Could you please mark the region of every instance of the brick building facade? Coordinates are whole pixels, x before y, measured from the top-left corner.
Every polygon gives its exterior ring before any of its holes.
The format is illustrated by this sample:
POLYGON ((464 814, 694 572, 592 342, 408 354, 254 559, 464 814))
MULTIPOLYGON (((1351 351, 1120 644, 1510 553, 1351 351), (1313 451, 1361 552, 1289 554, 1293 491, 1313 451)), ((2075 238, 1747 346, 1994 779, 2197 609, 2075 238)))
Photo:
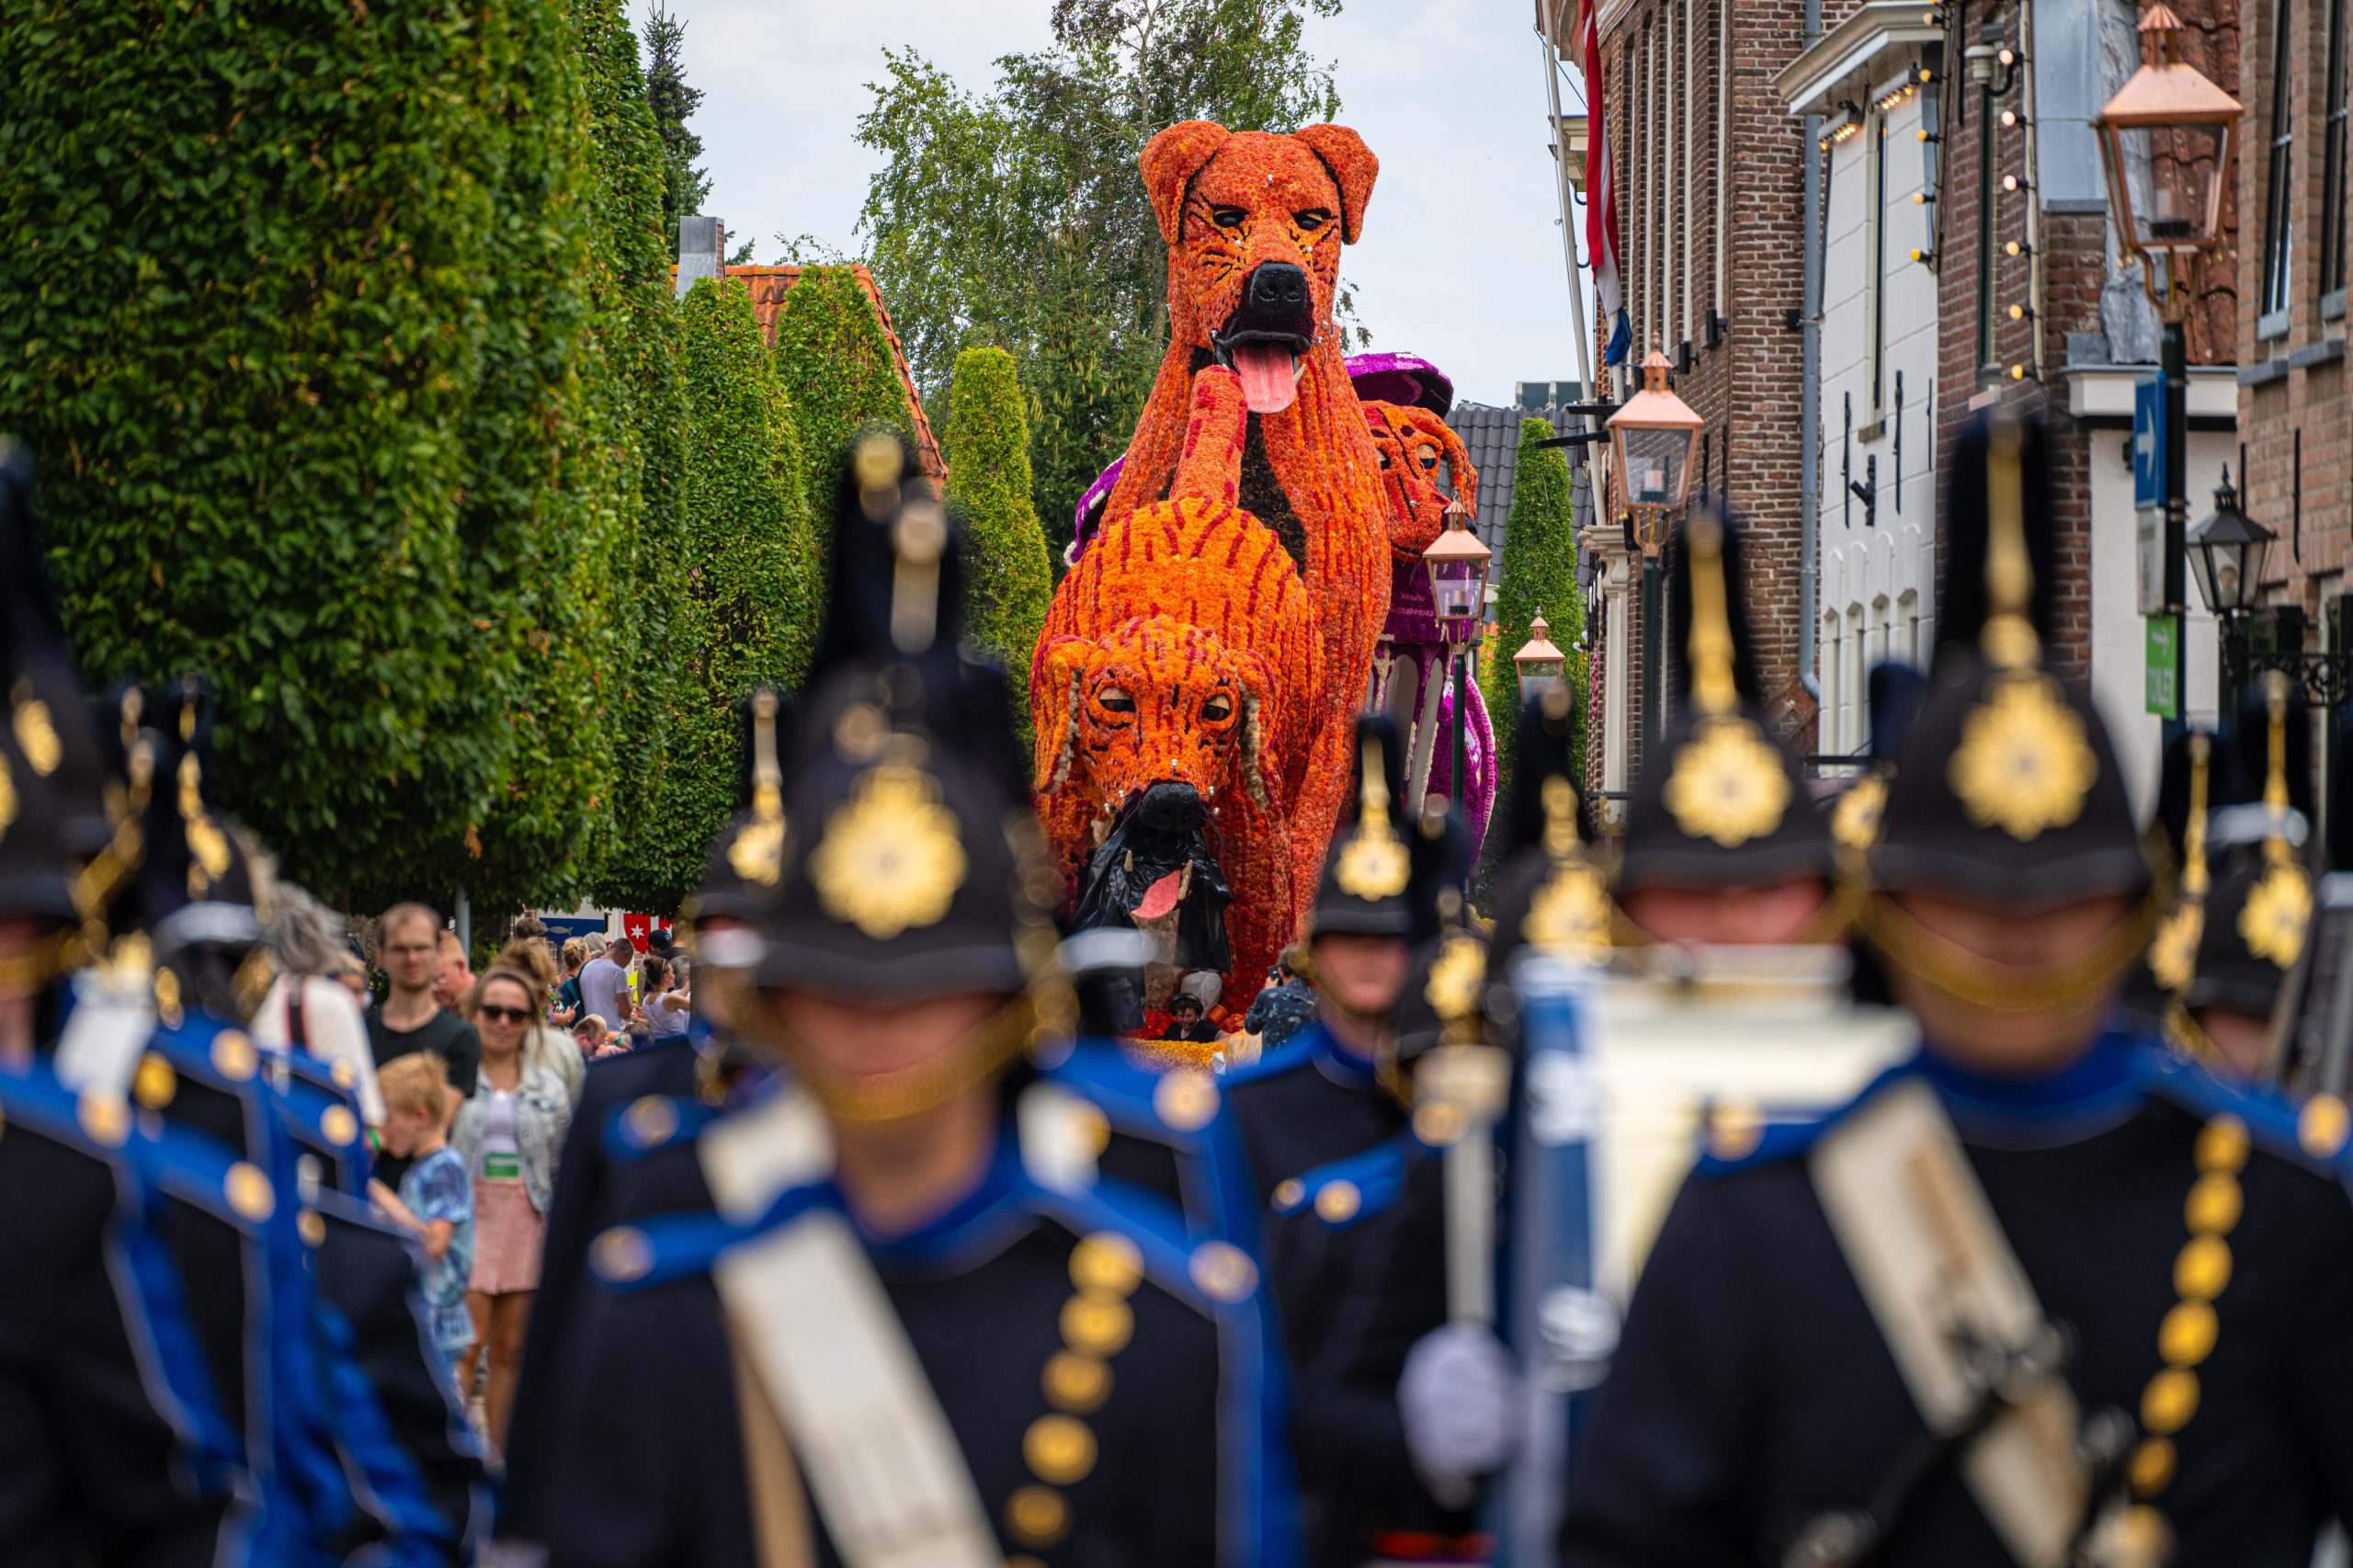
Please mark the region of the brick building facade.
MULTIPOLYGON (((1637 359, 1655 347, 1676 362, 1675 390, 1705 420, 1693 486, 1728 494, 1747 519, 1748 585, 1761 687, 1799 744, 1812 744, 1813 699, 1801 679, 1802 383, 1807 343, 1805 142, 1774 87, 1777 75, 1807 43, 1806 0, 1586 0, 1598 6, 1605 71, 1599 108, 1615 160, 1621 230, 1620 277, 1637 359)), ((1623 761, 1603 777, 1605 746, 1587 748, 1596 784, 1615 783, 1636 772, 1645 716, 1639 712, 1639 618, 1620 613, 1608 618, 1609 668, 1626 672, 1623 761)), ((1602 556, 1604 593, 1629 593, 1634 577, 1608 521, 1587 536, 1602 556)), ((1570 19, 1556 35, 1574 58, 1578 7, 1569 4, 1570 19)), ((1834 17, 1859 0, 1823 0, 1834 17)))
POLYGON ((2236 204, 2243 220, 2234 276, 2244 509, 2277 534, 2263 583, 2266 605, 2294 613, 2268 615, 2257 634, 2284 645, 2340 652, 2353 646, 2347 570, 2353 563, 2353 398, 2348 398, 2345 360, 2347 227, 2347 120, 2353 0, 2242 0, 2243 118, 2237 141, 2236 204))

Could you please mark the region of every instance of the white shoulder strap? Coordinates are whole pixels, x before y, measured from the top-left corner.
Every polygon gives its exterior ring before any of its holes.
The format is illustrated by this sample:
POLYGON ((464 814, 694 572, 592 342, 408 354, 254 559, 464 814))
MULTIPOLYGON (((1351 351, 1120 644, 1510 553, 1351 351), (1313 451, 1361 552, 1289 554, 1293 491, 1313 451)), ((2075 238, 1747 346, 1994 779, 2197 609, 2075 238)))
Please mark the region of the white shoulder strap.
POLYGON ((741 1353, 800 1457, 825 1528, 847 1568, 1002 1568, 1002 1555, 955 1436, 862 1247, 841 1215, 819 1209, 723 1256, 712 1274, 741 1353))
MULTIPOLYGON (((1972 1414, 1977 1399, 1961 1358, 1964 1339, 2021 1351, 2045 1328, 2041 1309, 1930 1085, 1915 1079, 1891 1085, 1825 1134, 1811 1154, 1811 1174, 1840 1246, 1927 1425, 1934 1434, 1951 1433, 1972 1414)), ((1963 1452, 1961 1471, 1996 1532, 2023 1568, 2062 1568, 2085 1517, 2090 1483, 2075 1453, 2081 1415, 2071 1388, 2055 1373, 2035 1378, 1963 1452)))

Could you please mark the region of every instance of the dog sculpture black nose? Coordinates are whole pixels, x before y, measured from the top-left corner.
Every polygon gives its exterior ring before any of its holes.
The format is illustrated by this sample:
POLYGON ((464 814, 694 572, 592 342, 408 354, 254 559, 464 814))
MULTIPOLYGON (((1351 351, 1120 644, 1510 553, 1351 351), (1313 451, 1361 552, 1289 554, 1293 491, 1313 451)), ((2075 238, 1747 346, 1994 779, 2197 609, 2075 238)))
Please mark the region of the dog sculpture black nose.
POLYGON ((1137 807, 1138 822, 1146 828, 1165 832, 1184 832, 1201 827, 1207 817, 1205 803, 1193 785, 1162 781, 1148 788, 1137 807))
POLYGON ((1255 267, 1248 281, 1245 303, 1250 310, 1273 313, 1288 313, 1306 310, 1310 301, 1309 276, 1302 267, 1287 263, 1268 262, 1255 267))

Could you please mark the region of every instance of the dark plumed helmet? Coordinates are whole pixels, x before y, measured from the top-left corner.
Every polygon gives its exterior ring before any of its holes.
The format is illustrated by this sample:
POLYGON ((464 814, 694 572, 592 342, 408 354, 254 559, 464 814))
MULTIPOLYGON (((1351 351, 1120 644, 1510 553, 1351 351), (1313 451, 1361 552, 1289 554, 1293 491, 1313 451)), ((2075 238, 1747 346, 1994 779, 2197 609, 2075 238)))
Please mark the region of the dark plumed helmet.
POLYGON ((1955 656, 1968 662, 1977 658, 1984 629, 1994 609, 1985 567, 1989 557, 1989 447, 1997 426, 2007 432, 2002 438, 2014 456, 2017 472, 2017 509, 2029 586, 2021 610, 2040 646, 2050 646, 2055 636, 2055 597, 2050 586, 2058 581, 2047 439, 2039 425, 1996 415, 1982 417, 1962 432, 1948 478, 1945 508, 1938 519, 1946 549, 1932 668, 1955 656))
MULTIPOLYGON (((681 915, 691 926, 717 919, 750 921, 758 919, 776 897, 781 881, 786 833, 782 800, 783 780, 778 736, 787 719, 786 699, 772 688, 761 686, 747 695, 740 708, 745 765, 739 808, 712 844, 701 881, 687 900, 681 915)), ((706 963, 727 964, 726 955, 702 951, 697 955, 706 963)))
MULTIPOLYGON (((1352 796, 1355 805, 1351 819, 1336 834, 1328 846, 1311 918, 1312 935, 1360 935, 1412 938, 1420 933, 1427 895, 1416 886, 1415 824, 1398 815, 1404 790, 1402 749, 1395 725, 1385 716, 1363 713, 1358 717, 1352 796)), ((1427 877, 1434 862, 1426 849, 1420 869, 1427 877)))
POLYGON ((1439 1047, 1485 1043, 1484 1005, 1490 967, 1488 943, 1474 927, 1450 929, 1417 946, 1409 977, 1387 1020, 1391 1044, 1397 1065, 1408 1069, 1427 1052, 1439 1047))
POLYGON ((1869 722, 1868 755, 1874 763, 1892 770, 1909 741, 1927 695, 1927 680, 1917 668, 1899 661, 1889 659, 1872 666, 1867 676, 1866 691, 1869 722))
POLYGON ((210 685, 199 676, 185 674, 171 685, 160 717, 163 744, 147 804, 144 853, 136 883, 139 911, 159 961, 188 947, 248 947, 261 939, 261 918, 256 907, 257 876, 240 835, 215 804, 214 733, 217 709, 210 685))
POLYGON ((2205 897, 2202 926, 2192 974, 2182 993, 2182 1003, 2193 1012, 2211 1006, 2256 1017, 2269 1016, 2288 976, 2302 953, 2313 905, 2311 880, 2302 864, 2291 858, 2259 858, 2234 866, 2220 878, 2205 897))
POLYGON ((837 488, 841 504, 827 647, 783 751, 779 892, 763 912, 757 983, 881 1006, 962 993, 1017 995, 1053 971, 1052 904, 1060 891, 1033 819, 1001 674, 964 662, 955 650, 954 551, 946 519, 897 437, 868 432, 855 443, 837 488))
POLYGON ((0 639, 5 639, 6 716, 22 761, 46 781, 51 798, 49 826, 74 857, 92 856, 107 844, 112 830, 103 801, 105 771, 98 743, 89 725, 85 694, 49 572, 32 506, 31 462, 21 449, 0 437, 0 639))
POLYGON ((1515 733, 1517 748, 1513 782, 1496 867, 1492 970, 1502 978, 1521 947, 1598 949, 1610 943, 1614 920, 1606 875, 1586 851, 1574 763, 1574 698, 1557 686, 1524 706, 1515 733))
POLYGON ((1681 619, 1686 696, 1675 720, 1647 749, 1629 812, 1618 880, 1620 895, 1652 886, 1706 890, 1768 885, 1811 877, 1830 880, 1832 857, 1827 829, 1789 751, 1762 721, 1741 679, 1735 626, 1744 622, 1739 579, 1727 564, 1738 556, 1725 548, 1738 529, 1730 516, 1703 510, 1686 523, 1676 562, 1677 596, 1687 608, 1681 619))
POLYGON ((2048 517, 2035 428, 2004 415, 1974 425, 1961 441, 1955 461, 1977 475, 1952 479, 1952 494, 1975 500, 1980 512, 1960 517, 1956 539, 1974 540, 1980 555, 1951 563, 1948 593, 1972 580, 1982 613, 1974 649, 1949 646, 1940 656, 1932 688, 1889 791, 1881 837, 1870 861, 1870 878, 1880 891, 1932 892, 2025 911, 2147 889, 2151 877, 2109 734, 2085 689, 2042 668, 2040 622, 2049 593, 2035 571, 2030 542, 2048 517))

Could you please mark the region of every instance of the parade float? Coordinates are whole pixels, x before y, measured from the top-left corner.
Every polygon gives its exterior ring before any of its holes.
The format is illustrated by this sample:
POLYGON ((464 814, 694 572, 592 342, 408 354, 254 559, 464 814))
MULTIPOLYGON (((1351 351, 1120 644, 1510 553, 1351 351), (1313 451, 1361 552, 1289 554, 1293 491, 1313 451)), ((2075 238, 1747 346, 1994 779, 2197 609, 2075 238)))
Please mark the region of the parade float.
MULTIPOLYGON (((1128 450, 1079 501, 1073 551, 1030 668, 1036 800, 1077 927, 1133 926, 1154 941, 1142 999, 1149 1035, 1182 992, 1203 993, 1231 1028, 1300 926, 1347 793, 1355 714, 1369 705, 1389 705, 1414 722, 1412 801, 1453 790, 1446 651, 1461 646, 1438 618, 1424 552, 1449 525, 1441 463, 1462 506, 1476 509, 1476 476, 1445 417, 1452 389, 1436 367, 1407 355, 1344 357, 1334 314, 1340 247, 1358 239, 1378 163, 1354 131, 1321 125, 1278 136, 1188 121, 1163 131, 1143 152, 1142 173, 1168 256, 1170 344, 1128 450)), ((1495 747, 1474 682, 1467 681, 1469 816, 1481 830, 1495 792, 1495 747)))

